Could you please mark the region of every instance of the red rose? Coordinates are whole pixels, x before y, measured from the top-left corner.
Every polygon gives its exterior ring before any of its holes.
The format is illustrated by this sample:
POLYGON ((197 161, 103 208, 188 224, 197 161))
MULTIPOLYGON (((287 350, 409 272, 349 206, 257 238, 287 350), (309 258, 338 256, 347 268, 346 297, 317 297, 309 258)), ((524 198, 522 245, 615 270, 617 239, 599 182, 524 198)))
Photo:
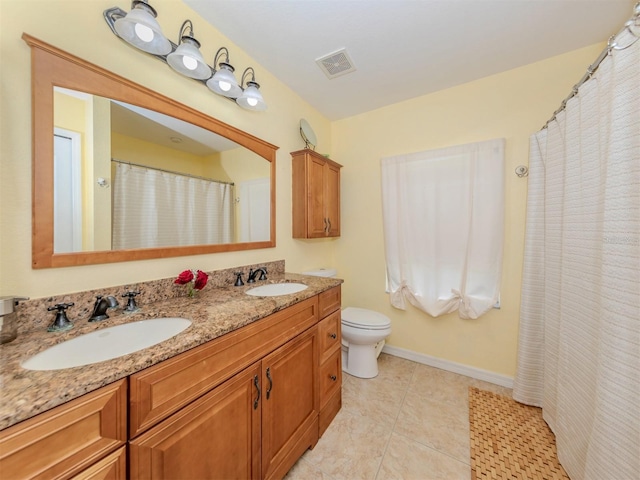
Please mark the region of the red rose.
POLYGON ((181 272, 174 282, 175 284, 184 285, 188 283, 194 279, 194 275, 192 271, 190 270, 186 270, 182 272, 181 272))
POLYGON ((199 290, 203 289, 206 285, 208 280, 208 275, 202 271, 201 270, 197 270, 194 286, 195 289, 199 290))

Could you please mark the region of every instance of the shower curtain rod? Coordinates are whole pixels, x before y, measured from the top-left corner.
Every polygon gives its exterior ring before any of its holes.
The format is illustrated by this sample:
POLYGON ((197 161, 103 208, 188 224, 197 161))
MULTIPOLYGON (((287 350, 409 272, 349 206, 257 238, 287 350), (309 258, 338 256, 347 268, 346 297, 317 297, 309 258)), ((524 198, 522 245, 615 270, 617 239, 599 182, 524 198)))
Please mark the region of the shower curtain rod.
POLYGON ((553 122, 558 114, 564 110, 568 101, 578 94, 578 90, 585 82, 589 80, 598 68, 602 61, 614 50, 623 50, 634 44, 640 37, 640 35, 632 30, 632 26, 638 28, 640 33, 640 1, 635 4, 633 10, 633 14, 629 20, 624 25, 617 34, 613 35, 609 38, 607 47, 603 50, 594 62, 587 69, 586 73, 572 89, 571 93, 563 100, 560 106, 542 128, 542 130, 548 127, 549 123, 553 122), (634 38, 628 45, 622 46, 617 45, 616 40, 626 29, 634 38))
POLYGON ((228 182, 195 175, 172 171, 149 166, 111 158, 111 161, 117 163, 144 168, 161 172, 166 173, 202 180, 223 184, 234 186, 234 182, 228 182))

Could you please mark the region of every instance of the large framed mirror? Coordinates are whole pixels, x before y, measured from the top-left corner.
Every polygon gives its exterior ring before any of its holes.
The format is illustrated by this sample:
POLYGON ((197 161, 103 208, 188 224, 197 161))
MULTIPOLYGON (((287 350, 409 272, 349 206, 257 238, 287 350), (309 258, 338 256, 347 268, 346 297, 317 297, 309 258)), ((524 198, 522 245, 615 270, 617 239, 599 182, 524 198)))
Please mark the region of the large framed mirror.
POLYGON ((45 268, 94 264, 275 247, 275 156, 278 147, 25 34, 23 38, 32 51, 33 170, 33 201, 32 268, 45 268))

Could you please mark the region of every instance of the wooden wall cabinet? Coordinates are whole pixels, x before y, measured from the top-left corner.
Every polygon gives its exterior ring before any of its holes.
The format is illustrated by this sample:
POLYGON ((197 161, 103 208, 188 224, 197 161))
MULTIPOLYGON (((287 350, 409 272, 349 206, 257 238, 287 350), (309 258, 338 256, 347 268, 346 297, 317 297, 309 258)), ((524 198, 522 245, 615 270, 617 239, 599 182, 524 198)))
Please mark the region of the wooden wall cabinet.
POLYGON ((292 152, 293 192, 292 196, 293 226, 293 238, 311 238, 334 237, 340 236, 340 173, 341 165, 309 149, 292 152))

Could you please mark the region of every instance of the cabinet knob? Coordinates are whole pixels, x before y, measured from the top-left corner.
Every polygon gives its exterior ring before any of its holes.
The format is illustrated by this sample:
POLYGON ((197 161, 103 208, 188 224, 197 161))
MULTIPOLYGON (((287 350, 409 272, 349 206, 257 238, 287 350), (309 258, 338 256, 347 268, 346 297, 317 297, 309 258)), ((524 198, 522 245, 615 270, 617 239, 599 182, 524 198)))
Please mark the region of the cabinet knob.
POLYGON ((337 338, 337 334, 335 333, 330 333, 329 336, 330 337, 333 339, 336 339, 337 338))
POLYGON ((337 380, 337 376, 335 375, 330 375, 330 379, 335 382, 337 380))

